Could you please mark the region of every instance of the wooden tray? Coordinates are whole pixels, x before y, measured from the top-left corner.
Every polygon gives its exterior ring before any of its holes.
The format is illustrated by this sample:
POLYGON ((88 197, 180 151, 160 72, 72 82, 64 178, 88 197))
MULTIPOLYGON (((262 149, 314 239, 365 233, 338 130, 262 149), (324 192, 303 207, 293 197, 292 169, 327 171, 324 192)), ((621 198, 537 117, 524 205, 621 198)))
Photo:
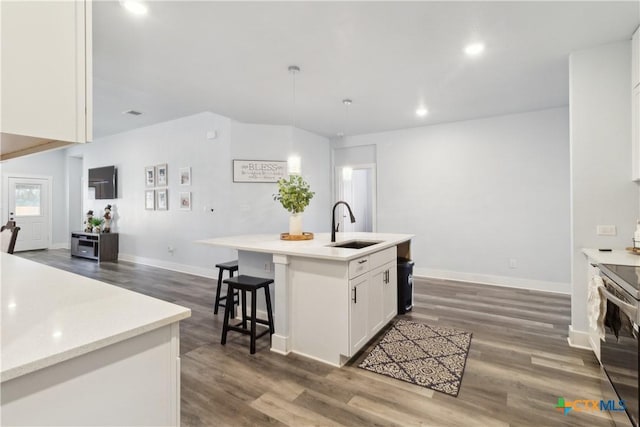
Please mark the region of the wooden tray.
POLYGON ((640 255, 640 248, 628 247, 627 246, 626 250, 634 254, 639 255, 640 255))
POLYGON ((314 238, 314 234, 310 232, 303 232, 303 234, 301 235, 291 235, 288 233, 281 233, 280 235, 280 239, 283 240, 294 241, 311 240, 314 238))

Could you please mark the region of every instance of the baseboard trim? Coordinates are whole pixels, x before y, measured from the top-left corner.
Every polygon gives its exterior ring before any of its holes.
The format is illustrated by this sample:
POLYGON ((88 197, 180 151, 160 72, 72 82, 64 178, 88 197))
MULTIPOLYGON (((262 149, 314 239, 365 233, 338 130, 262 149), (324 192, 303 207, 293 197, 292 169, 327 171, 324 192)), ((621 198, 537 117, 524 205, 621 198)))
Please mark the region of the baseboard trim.
POLYGON ((49 247, 49 249, 55 250, 56 249, 70 249, 70 244, 68 243, 52 243, 49 247))
POLYGON ((414 271, 414 277, 421 278, 432 278, 456 281, 483 284, 505 287, 531 290, 548 292, 569 295, 571 294, 571 284, 569 283, 543 281, 521 278, 504 276, 500 276, 440 270, 425 268, 416 268, 414 271))
POLYGON ((271 336, 271 346, 270 351, 283 355, 286 355, 290 353, 289 344, 289 337, 287 337, 276 333, 271 336))
POLYGON ((200 267, 171 262, 150 258, 141 257, 129 254, 120 253, 118 257, 119 260, 163 269, 177 272, 184 273, 217 280, 217 273, 213 268, 209 269, 200 267))
POLYGON ((569 327, 569 335, 567 339, 569 346, 576 348, 584 349, 588 350, 592 350, 590 343, 590 335, 588 332, 575 330, 571 324, 569 327))

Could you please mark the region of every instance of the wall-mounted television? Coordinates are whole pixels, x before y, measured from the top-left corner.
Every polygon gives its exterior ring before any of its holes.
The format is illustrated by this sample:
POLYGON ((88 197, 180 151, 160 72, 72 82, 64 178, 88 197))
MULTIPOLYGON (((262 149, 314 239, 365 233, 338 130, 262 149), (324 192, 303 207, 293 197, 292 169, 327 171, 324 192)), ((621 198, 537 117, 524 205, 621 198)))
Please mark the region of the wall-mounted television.
POLYGON ((104 167, 89 169, 88 174, 88 184, 90 195, 93 193, 95 199, 117 199, 117 170, 115 166, 107 166, 104 167))

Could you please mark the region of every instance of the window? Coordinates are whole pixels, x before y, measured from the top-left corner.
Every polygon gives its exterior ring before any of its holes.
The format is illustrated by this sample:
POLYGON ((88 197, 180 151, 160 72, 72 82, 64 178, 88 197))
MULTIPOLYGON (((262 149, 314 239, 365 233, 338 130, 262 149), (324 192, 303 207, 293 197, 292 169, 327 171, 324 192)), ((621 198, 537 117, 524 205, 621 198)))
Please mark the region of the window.
POLYGON ((41 216, 41 184, 16 184, 15 189, 15 216, 41 216))

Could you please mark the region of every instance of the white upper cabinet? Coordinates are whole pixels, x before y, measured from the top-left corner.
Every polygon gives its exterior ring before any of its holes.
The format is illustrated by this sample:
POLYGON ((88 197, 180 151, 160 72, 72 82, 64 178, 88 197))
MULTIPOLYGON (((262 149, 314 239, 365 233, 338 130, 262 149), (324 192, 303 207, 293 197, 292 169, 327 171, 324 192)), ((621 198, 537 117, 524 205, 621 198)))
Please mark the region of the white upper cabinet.
POLYGON ((1 127, 3 141, 2 158, 16 157, 12 154, 32 150, 34 145, 81 143, 92 140, 92 129, 91 4, 90 0, 71 1, 19 1, 1 2, 2 74, 1 127))
POLYGON ((632 38, 632 83, 631 85, 632 91, 631 107, 632 119, 632 179, 640 183, 640 28, 638 28, 632 38))
POLYGON ((640 84, 640 28, 637 29, 632 38, 632 88, 634 88, 640 84))
POLYGON ((632 179, 635 181, 640 181, 640 84, 632 90, 632 179))

